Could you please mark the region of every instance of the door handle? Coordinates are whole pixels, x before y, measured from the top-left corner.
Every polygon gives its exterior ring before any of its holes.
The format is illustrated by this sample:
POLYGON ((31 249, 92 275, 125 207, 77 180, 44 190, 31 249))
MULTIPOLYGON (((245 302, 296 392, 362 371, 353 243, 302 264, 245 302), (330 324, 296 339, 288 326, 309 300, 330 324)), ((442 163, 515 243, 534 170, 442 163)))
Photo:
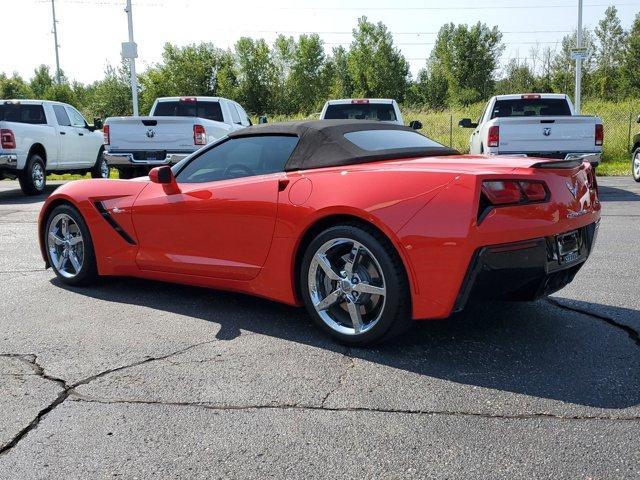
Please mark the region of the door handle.
POLYGON ((78 134, 79 136, 83 136, 85 134, 80 132, 78 134))
POLYGON ((66 135, 66 132, 62 131, 58 132, 61 134, 59 135, 66 135))

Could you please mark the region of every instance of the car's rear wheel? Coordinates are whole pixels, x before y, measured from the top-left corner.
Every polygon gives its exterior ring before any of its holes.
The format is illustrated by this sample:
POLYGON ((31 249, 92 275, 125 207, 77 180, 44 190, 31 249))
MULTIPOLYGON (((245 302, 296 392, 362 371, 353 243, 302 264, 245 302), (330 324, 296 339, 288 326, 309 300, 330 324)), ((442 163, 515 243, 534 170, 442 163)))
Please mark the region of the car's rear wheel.
POLYGON ((396 251, 387 239, 376 231, 357 225, 341 225, 327 229, 315 238, 308 246, 302 261, 300 275, 300 290, 307 309, 317 324, 337 340, 350 345, 363 345, 389 339, 401 333, 412 324, 410 313, 410 298, 407 280, 403 265, 396 251))
POLYGON ((38 154, 33 153, 29 157, 25 169, 19 177, 19 184, 24 194, 31 195, 38 195, 44 192, 46 185, 46 173, 44 159, 38 154))
POLYGON ((44 239, 49 262, 58 278, 66 284, 77 286, 89 284, 96 280, 98 276, 94 249, 89 231, 83 218, 75 208, 69 205, 61 205, 54 208, 48 215, 44 233, 44 239))
POLYGON ((633 177, 636 182, 640 182, 640 148, 638 148, 633 152, 632 159, 632 173, 633 177))
POLYGON ((110 168, 106 159, 104 158, 102 149, 100 149, 96 162, 90 173, 92 178, 103 179, 108 179, 110 175, 110 168))

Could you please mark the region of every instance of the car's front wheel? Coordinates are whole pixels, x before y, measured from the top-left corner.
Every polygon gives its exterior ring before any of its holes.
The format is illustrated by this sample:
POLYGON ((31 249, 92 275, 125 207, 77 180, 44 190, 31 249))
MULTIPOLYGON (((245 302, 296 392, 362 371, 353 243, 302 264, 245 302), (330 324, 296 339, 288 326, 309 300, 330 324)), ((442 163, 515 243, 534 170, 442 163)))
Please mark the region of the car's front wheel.
POLYGON ((48 214, 44 234, 44 241, 49 262, 58 278, 66 284, 76 286, 89 284, 96 280, 98 276, 94 249, 88 228, 80 213, 70 205, 64 204, 56 207, 48 214))
POLYGON ((633 152, 632 159, 632 173, 633 177, 636 182, 640 182, 640 148, 638 148, 633 152))
POLYGON ((316 323, 337 340, 350 345, 364 345, 389 339, 404 331, 412 324, 411 317, 409 288, 403 264, 391 243, 377 231, 358 225, 342 225, 329 228, 316 237, 308 246, 302 261, 300 275, 300 290, 306 307, 316 323))

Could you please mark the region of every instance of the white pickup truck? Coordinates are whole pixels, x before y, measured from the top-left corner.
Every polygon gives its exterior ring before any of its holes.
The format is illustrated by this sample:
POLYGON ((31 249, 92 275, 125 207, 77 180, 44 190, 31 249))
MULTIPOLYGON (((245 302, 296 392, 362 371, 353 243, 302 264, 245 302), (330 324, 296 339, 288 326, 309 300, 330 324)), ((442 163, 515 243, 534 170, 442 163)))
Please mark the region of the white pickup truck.
MULTIPOLYGON (((320 114, 319 119, 338 119, 369 120, 380 121, 393 124, 404 125, 403 117, 398 104, 394 99, 368 98, 360 98, 358 99, 344 99, 330 100, 326 102, 320 114)), ((422 129, 422 124, 418 121, 411 121, 410 126, 414 129, 422 129)))
POLYGON ((46 174, 51 172, 60 173, 90 173, 95 178, 109 178, 109 168, 102 155, 103 145, 103 134, 98 130, 101 126, 99 119, 94 120, 94 125, 90 126, 79 112, 72 106, 58 102, 38 100, 0 100, 0 179, 6 178, 19 179, 20 185, 25 194, 34 195, 42 193, 46 185, 46 174))
POLYGON ((132 117, 112 117, 107 119, 104 126, 105 156, 109 165, 117 169, 121 178, 130 178, 148 173, 149 169, 159 165, 173 165, 203 146, 227 135, 229 132, 250 126, 252 122, 243 108, 234 101, 219 97, 161 97, 155 101, 148 116, 132 117))
POLYGON ((462 127, 475 129, 470 139, 470 154, 504 154, 563 159, 582 158, 597 166, 601 158, 604 132, 601 119, 594 116, 575 115, 573 105, 566 94, 518 94, 494 96, 490 99, 477 123, 473 123, 470 119, 463 119, 458 123, 462 127))

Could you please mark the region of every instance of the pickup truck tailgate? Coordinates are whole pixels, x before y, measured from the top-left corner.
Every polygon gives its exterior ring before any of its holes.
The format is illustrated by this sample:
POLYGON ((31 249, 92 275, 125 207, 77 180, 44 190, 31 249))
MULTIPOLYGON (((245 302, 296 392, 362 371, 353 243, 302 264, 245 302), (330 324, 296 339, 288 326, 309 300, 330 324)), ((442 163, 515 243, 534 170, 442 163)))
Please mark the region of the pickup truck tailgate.
POLYGON ((595 125, 597 121, 594 117, 567 116, 539 117, 501 118, 499 122, 500 143, 499 148, 499 153, 542 152, 584 152, 593 151, 595 147, 595 125))
POLYGON ((148 151, 158 150, 177 151, 194 151, 194 136, 193 127, 196 120, 192 117, 117 117, 109 120, 110 149, 114 151, 129 151, 133 150, 148 151))

